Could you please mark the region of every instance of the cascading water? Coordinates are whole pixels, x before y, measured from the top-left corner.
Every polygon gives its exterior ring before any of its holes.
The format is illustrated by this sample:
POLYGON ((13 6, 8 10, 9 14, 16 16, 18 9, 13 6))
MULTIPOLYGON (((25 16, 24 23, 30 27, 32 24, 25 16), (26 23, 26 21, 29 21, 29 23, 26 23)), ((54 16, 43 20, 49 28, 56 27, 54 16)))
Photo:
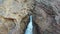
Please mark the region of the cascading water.
POLYGON ((32 20, 32 14, 30 17, 30 21, 25 32, 25 34, 33 34, 32 29, 33 29, 32 20))

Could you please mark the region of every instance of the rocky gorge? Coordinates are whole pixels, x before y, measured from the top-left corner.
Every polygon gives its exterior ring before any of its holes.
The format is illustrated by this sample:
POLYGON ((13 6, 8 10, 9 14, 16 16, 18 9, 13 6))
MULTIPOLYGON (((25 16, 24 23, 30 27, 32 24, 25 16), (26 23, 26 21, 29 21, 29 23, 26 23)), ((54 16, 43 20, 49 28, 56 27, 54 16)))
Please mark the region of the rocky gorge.
POLYGON ((32 34, 60 34, 60 0, 0 0, 0 34, 25 34, 25 32, 30 21, 30 15, 32 15, 32 26, 33 24, 32 34))

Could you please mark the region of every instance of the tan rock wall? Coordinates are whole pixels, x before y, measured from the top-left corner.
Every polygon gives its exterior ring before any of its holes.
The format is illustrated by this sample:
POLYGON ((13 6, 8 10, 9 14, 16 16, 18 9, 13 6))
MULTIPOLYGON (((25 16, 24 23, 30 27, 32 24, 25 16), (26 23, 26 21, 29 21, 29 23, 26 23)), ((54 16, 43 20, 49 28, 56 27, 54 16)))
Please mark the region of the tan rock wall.
POLYGON ((0 3, 1 1, 0 6, 0 25, 1 23, 0 28, 0 34, 23 34, 21 32, 23 31, 20 31, 24 29, 21 27, 23 26, 24 28, 25 24, 24 23, 21 23, 21 21, 28 13, 30 9, 34 9, 32 8, 33 2, 33 0, 1 0, 0 3), (19 26, 21 25, 22 24, 22 26, 19 26))

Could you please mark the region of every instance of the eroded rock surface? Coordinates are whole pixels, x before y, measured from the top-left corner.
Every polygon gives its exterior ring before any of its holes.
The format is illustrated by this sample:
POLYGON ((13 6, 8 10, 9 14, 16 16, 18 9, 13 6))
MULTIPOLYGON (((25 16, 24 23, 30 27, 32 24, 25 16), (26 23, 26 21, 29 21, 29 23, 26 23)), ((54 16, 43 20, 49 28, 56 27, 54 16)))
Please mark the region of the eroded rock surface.
POLYGON ((33 34, 60 34, 60 0, 0 0, 0 34, 24 34, 26 28, 28 23, 29 23, 29 19, 30 13, 33 17, 33 26, 34 26, 33 30, 33 34))
MULTIPOLYGON (((37 25, 39 26, 35 28, 39 28, 37 30, 39 29, 39 32, 42 34, 60 34, 60 19, 59 21, 60 17, 59 19, 60 15, 60 12, 59 14, 60 10, 60 3, 59 5, 60 1, 58 0, 36 0, 35 9, 34 7, 33 14, 33 20, 36 25, 37 25)), ((34 33, 35 33, 35 32, 34 31, 34 33)))
MULTIPOLYGON (((26 19, 25 17, 27 16, 30 9, 33 9, 32 6, 34 2, 32 1, 34 0, 0 0, 0 34, 23 34, 23 32, 24 28, 27 28, 23 26, 27 25, 26 24, 24 24, 24 20, 22 24, 22 21, 23 19, 27 20, 26 19)), ((26 21, 26 22, 27 22, 28 21, 26 21)))

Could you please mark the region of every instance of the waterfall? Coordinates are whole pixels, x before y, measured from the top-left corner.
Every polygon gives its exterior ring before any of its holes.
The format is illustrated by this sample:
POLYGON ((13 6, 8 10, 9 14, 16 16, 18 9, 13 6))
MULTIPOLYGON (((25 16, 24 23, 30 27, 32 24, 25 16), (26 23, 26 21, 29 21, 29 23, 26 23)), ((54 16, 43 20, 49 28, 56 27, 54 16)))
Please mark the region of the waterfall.
POLYGON ((25 34, 32 34, 33 32, 32 31, 33 27, 32 22, 32 14, 30 17, 30 21, 25 32, 25 34))

